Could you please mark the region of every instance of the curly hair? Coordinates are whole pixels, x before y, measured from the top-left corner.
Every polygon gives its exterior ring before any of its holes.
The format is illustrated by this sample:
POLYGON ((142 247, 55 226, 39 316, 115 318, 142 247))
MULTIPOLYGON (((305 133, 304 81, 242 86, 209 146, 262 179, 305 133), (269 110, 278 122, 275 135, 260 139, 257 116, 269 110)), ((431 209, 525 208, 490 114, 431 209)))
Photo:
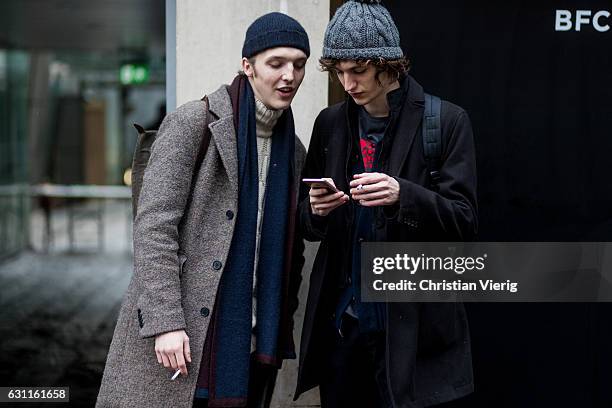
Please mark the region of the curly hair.
MULTIPOLYGON (((380 80, 380 75, 384 72, 388 74, 391 78, 399 78, 405 75, 409 72, 411 65, 410 59, 403 57, 399 59, 387 60, 383 58, 373 59, 358 59, 354 61, 360 65, 371 65, 375 67, 376 71, 376 75, 375 77, 378 85, 383 86, 382 82, 380 80)), ((329 72, 331 77, 337 79, 336 74, 336 64, 342 61, 341 59, 331 59, 319 58, 320 70, 329 72)))

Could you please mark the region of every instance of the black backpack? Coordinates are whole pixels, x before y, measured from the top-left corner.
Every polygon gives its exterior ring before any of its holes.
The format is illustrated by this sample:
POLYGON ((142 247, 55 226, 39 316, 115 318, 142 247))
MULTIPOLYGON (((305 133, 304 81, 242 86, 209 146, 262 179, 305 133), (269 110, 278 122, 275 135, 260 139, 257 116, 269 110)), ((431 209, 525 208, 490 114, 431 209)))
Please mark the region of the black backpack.
MULTIPOLYGON (((157 135, 157 130, 146 130, 138 124, 133 124, 138 132, 138 139, 136 144, 132 162, 131 179, 132 200, 133 218, 135 218, 145 170, 148 164, 151 152, 151 147, 157 135)), ((205 107, 205 120, 204 133, 202 137, 193 174, 193 178, 195 178, 201 165, 208 148, 210 142, 211 136, 208 126, 210 122, 208 109, 209 105, 207 96, 202 97, 205 107)))
POLYGON ((442 150, 441 110, 441 101, 439 97, 425 93, 425 102, 422 127, 422 132, 424 151, 426 161, 430 180, 430 189, 434 191, 438 191, 439 187, 442 150))

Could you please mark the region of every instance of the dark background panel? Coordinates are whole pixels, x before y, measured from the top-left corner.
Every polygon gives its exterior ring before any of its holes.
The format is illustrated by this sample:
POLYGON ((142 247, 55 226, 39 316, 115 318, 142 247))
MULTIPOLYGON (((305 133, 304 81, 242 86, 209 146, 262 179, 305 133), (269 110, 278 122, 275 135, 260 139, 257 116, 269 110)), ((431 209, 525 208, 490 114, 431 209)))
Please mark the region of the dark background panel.
POLYGON ((580 32, 554 32, 555 9, 612 10, 610 2, 529 2, 512 1, 505 4, 469 1, 444 2, 432 1, 426 3, 394 1, 387 4, 399 27, 404 50, 413 62, 412 75, 430 92, 452 101, 467 109, 473 122, 478 149, 479 183, 481 210, 481 239, 548 240, 552 239, 577 240, 587 237, 612 218, 612 186, 608 156, 612 150, 612 57, 612 31, 597 33, 592 26, 583 26, 580 32))
MULTIPOLYGON (((590 25, 581 26, 581 31, 555 32, 555 10, 562 9, 575 10, 612 11, 612 4, 604 1, 509 1, 505 2, 463 1, 446 2, 435 0, 427 2, 385 1, 399 28, 403 49, 414 65, 410 72, 426 90, 466 108, 473 123, 478 157, 480 224, 479 240, 485 241, 612 241, 612 31, 598 32, 590 25)), ((476 393, 455 406, 476 407, 612 407, 612 304, 469 304, 468 308, 473 344, 476 393)), ((600 21, 612 25, 612 18, 600 21)))

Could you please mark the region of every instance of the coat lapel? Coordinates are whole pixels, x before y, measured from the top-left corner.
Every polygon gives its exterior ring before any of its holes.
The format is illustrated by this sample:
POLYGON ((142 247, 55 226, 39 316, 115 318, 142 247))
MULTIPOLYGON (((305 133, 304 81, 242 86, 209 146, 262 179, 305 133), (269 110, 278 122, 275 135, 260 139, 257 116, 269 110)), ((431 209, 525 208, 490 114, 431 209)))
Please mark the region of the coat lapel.
POLYGON ((339 189, 345 191, 349 191, 349 186, 352 176, 352 169, 349 167, 352 163, 350 159, 350 140, 352 136, 350 132, 348 117, 350 108, 348 101, 341 105, 337 120, 334 121, 332 127, 323 130, 329 132, 326 138, 327 144, 325 147, 326 157, 337 159, 326 160, 325 173, 316 177, 332 177, 334 181, 339 189))
POLYGON ((211 134, 229 178, 230 182, 236 186, 238 185, 238 169, 236 139, 231 102, 226 86, 222 86, 216 91, 209 95, 210 110, 218 119, 209 124, 211 134))
POLYGON ((388 174, 393 175, 399 175, 409 154, 421 125, 424 108, 424 94, 423 89, 413 78, 409 76, 405 79, 409 82, 408 94, 405 101, 399 116, 394 138, 389 158, 388 174))

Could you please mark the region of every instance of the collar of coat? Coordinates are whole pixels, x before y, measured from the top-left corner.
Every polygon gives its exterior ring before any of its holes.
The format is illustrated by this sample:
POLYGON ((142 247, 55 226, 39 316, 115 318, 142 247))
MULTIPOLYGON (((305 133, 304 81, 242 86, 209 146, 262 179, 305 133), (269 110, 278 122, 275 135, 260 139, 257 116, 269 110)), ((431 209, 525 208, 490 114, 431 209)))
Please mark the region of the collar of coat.
MULTIPOLYGON (((422 86, 408 74, 400 82, 400 88, 390 92, 387 96, 390 108, 391 120, 391 128, 383 148, 388 150, 387 162, 384 168, 384 172, 390 175, 399 175, 412 148, 421 125, 424 108, 424 91, 422 86)), ((347 148, 348 155, 352 150, 353 140, 357 140, 357 106, 350 96, 342 108, 346 121, 343 131, 337 133, 343 140, 333 139, 347 148)))
POLYGON ((238 153, 236 145, 236 131, 234 124, 232 109, 232 103, 227 89, 227 85, 222 85, 214 92, 208 95, 208 109, 213 115, 212 122, 207 124, 222 162, 227 174, 230 183, 233 187, 236 197, 238 197, 238 153))

